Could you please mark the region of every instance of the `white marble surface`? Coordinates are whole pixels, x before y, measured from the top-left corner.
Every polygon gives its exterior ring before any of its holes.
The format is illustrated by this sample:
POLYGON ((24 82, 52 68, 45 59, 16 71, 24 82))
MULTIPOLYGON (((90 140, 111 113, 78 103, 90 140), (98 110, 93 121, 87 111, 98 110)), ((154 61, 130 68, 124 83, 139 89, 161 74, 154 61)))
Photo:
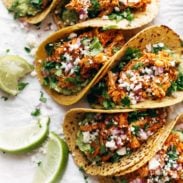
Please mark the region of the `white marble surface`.
MULTIPOLYGON (((42 89, 35 77, 28 76, 23 80, 29 82, 29 84, 24 91, 20 93, 17 97, 9 97, 8 101, 4 101, 0 98, 0 131, 8 127, 25 125, 31 122, 32 118, 30 114, 35 108, 35 106, 39 104, 39 100, 40 92, 42 89)), ((33 58, 25 52, 24 48, 27 44, 26 40, 28 35, 33 34, 39 42, 49 35, 51 31, 45 31, 49 27, 46 25, 50 22, 49 17, 41 26, 43 31, 37 30, 36 31, 36 27, 22 28, 22 24, 21 24, 13 19, 12 15, 9 14, 1 2, 0 3, 0 55, 5 55, 8 48, 10 50, 9 54, 16 54, 21 56, 27 59, 31 63, 33 63, 33 58)), ((36 164, 32 162, 32 157, 39 155, 37 151, 24 155, 17 155, 17 156, 0 153, 0 183, 31 183, 35 170, 36 164)), ((153 24, 163 24, 169 26, 182 36, 183 34, 183 0, 176 0, 172 1, 168 0, 161 0, 159 16, 154 20, 153 24)), ((42 106, 42 115, 47 115, 47 114, 51 116, 51 123, 50 127, 52 131, 56 131, 58 134, 62 133, 61 125, 64 114, 69 108, 68 107, 61 107, 51 100, 50 97, 45 94, 48 100, 47 106, 42 106)), ((68 165, 61 182, 66 183, 84 183, 85 181, 82 175, 79 170, 74 164, 72 159, 70 156, 68 165)), ((81 101, 77 105, 69 107, 71 108, 76 107, 81 107, 87 105, 81 101)), ((0 96, 6 96, 7 95, 0 91, 0 96)), ((182 112, 182 105, 179 105, 179 108, 182 112)), ((89 182, 96 182, 93 180, 89 180, 89 182)))

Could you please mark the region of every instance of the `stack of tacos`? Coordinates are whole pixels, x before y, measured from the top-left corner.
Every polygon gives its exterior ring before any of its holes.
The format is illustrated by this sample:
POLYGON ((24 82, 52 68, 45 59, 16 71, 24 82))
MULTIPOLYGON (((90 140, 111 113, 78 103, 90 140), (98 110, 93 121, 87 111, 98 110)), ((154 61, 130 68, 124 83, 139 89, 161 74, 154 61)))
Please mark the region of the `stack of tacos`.
POLYGON ((64 132, 65 138, 76 164, 80 167, 87 173, 91 175, 99 176, 99 180, 106 183, 115 182, 140 182, 180 182, 183 180, 182 173, 182 155, 183 151, 182 138, 182 129, 176 127, 173 131, 175 124, 182 122, 183 115, 179 115, 175 118, 170 118, 171 114, 169 106, 179 103, 183 100, 183 91, 182 48, 182 42, 179 36, 169 28, 165 26, 153 26, 142 31, 128 41, 110 60, 104 70, 95 81, 96 84, 89 90, 88 99, 92 106, 98 109, 73 109, 66 114, 64 122, 64 132))

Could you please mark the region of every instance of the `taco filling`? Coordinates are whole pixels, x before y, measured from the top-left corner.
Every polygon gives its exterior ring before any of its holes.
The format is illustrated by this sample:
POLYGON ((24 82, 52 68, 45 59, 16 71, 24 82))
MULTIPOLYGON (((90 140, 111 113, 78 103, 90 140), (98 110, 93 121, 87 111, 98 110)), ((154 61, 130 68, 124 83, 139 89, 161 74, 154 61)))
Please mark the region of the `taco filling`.
POLYGON ((51 4, 52 0, 14 0, 10 8, 9 7, 10 12, 13 12, 15 17, 15 18, 34 16, 40 12, 42 12, 44 10, 51 4))
POLYGON ((129 107, 138 103, 142 102, 146 100, 160 100, 178 90, 183 90, 183 72, 181 60, 181 57, 168 48, 164 43, 159 43, 151 45, 147 45, 145 50, 142 51, 136 48, 128 48, 126 52, 120 62, 112 69, 106 75, 103 80, 102 80, 89 91, 91 91, 88 97, 88 101, 93 105, 99 105, 106 109, 119 107, 121 108, 125 107, 129 107))
POLYGON ((105 19, 113 20, 118 22, 124 19, 130 22, 134 19, 134 13, 138 11, 145 11, 147 4, 151 3, 151 0, 99 0, 70 0, 72 1, 67 1, 64 3, 65 5, 61 4, 57 9, 55 12, 56 16, 62 21, 64 25, 72 25, 76 23, 84 21, 88 19, 100 17, 100 18, 105 19))
POLYGON ((104 113, 86 113, 83 117, 78 123, 78 131, 77 136, 76 143, 78 147, 83 153, 89 162, 93 164, 99 165, 104 162, 119 162, 120 158, 130 154, 131 153, 136 150, 154 134, 166 123, 167 113, 167 109, 158 109, 154 110, 148 110, 125 113, 106 114, 104 113))
POLYGON ((104 31, 97 29, 92 29, 92 30, 79 33, 72 33, 65 38, 61 39, 56 42, 50 43, 45 46, 45 48, 48 57, 42 61, 42 75, 44 79, 43 84, 55 91, 61 94, 66 95, 71 95, 78 92, 88 84, 94 77, 100 69, 120 47, 124 44, 124 40, 123 36, 119 30, 110 30, 104 31))
POLYGON ((162 149, 156 153, 156 155, 145 165, 136 171, 125 176, 121 178, 116 178, 116 183, 119 182, 128 182, 133 183, 137 182, 150 183, 155 183, 159 182, 166 183, 170 182, 181 183, 183 180, 183 131, 181 130, 173 130, 166 141, 162 149))

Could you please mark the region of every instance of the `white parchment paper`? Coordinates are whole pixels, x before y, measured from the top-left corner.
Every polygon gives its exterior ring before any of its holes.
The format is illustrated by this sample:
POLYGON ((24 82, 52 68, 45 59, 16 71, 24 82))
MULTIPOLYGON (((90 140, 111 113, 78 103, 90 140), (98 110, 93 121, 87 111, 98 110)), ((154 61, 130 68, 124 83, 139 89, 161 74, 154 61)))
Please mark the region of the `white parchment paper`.
MULTIPOLYGON (((41 26, 41 30, 36 30, 39 28, 35 26, 28 27, 13 19, 12 15, 8 13, 8 12, 0 1, 0 55, 11 54, 17 54, 27 59, 31 63, 33 63, 33 57, 24 50, 27 45, 30 38, 36 39, 37 44, 57 28, 51 25, 51 30, 49 30, 50 26, 49 23, 52 19, 48 18, 41 26)), ((39 103, 40 91, 43 91, 36 78, 29 76, 23 80, 30 83, 17 97, 8 97, 8 101, 3 101, 0 97, 0 131, 8 127, 25 125, 32 122, 33 118, 30 114, 39 103)), ((11 155, 0 153, 0 183, 31 183, 34 175, 36 164, 35 162, 39 160, 39 154, 38 150, 31 153, 23 155, 11 155)), ((159 14, 152 24, 163 24, 169 26, 182 36, 183 34, 183 0, 176 0, 172 1, 168 0, 161 0, 159 14)), ((86 106, 84 100, 73 106, 69 107, 64 107, 57 105, 44 91, 44 94, 48 101, 46 105, 42 105, 41 109, 42 111, 42 115, 49 115, 51 118, 51 123, 50 128, 57 133, 62 134, 61 124, 65 113, 69 108, 86 106)), ((69 162, 61 182, 66 183, 84 183, 85 181, 82 174, 73 162, 72 157, 69 157, 69 162)), ((176 114, 183 110, 182 103, 175 107, 177 108, 176 114)), ((6 94, 0 91, 0 96, 7 96, 6 94)), ((93 179, 89 179, 89 182, 97 182, 93 179)))

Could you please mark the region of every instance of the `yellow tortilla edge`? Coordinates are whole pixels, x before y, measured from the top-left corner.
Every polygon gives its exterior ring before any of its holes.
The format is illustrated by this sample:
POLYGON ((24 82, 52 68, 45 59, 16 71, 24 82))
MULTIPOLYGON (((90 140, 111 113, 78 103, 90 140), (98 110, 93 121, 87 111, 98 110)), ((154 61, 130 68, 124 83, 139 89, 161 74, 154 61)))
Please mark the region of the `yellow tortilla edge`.
MULTIPOLYGON (((153 157, 162 147, 164 143, 168 137, 172 130, 176 124, 183 120, 183 113, 179 115, 178 115, 175 120, 171 123, 170 123, 163 128, 161 129, 160 136, 154 142, 153 146, 147 155, 137 164, 124 171, 120 172, 118 174, 112 175, 115 177, 124 176, 127 174, 132 173, 140 168, 153 158, 153 157)), ((98 179, 99 182, 102 183, 116 183, 113 178, 114 177, 109 176, 99 176, 98 179)))
MULTIPOLYGON (((114 20, 109 20, 100 18, 96 18, 84 21, 85 22, 80 22, 86 26, 105 27, 109 27, 113 26, 117 28, 117 29, 130 30, 138 28, 143 26, 151 22, 157 16, 159 9, 159 0, 151 0, 153 1, 149 4, 147 4, 146 10, 143 12, 138 12, 134 13, 135 19, 130 22, 126 20, 125 19, 118 22, 117 22, 114 20)), ((55 15, 53 11, 53 18, 58 28, 62 28, 64 27, 63 23, 58 16, 55 15)))
MULTIPOLYGON (((87 174, 98 176, 109 176, 118 174, 125 171, 138 164, 149 154, 149 149, 153 149, 154 143, 155 145, 158 141, 159 137, 163 135, 161 135, 165 130, 166 129, 170 129, 170 127, 174 126, 175 122, 171 120, 167 120, 167 124, 156 133, 145 143, 136 151, 130 155, 125 157, 121 158, 119 162, 113 163, 104 163, 100 166, 93 165, 88 163, 87 159, 85 158, 83 154, 78 148, 76 145, 76 137, 78 129, 78 122, 80 118, 84 113, 89 112, 94 113, 92 112, 103 113, 120 113, 125 111, 117 110, 105 110, 89 109, 85 109, 79 108, 77 109, 73 109, 67 112, 65 116, 63 127, 65 139, 71 152, 75 162, 78 166, 83 168, 87 174)), ((133 111, 128 109, 124 112, 128 112, 133 111)))
MULTIPOLYGON (((39 80, 42 85, 43 81, 43 78, 41 72, 41 65, 40 60, 44 60, 47 56, 45 50, 45 45, 51 42, 57 41, 59 39, 73 32, 78 31, 87 28, 89 28, 77 23, 76 25, 69 27, 64 28, 54 33, 50 36, 44 41, 42 42, 37 51, 35 59, 35 69, 37 73, 38 80, 39 80)), ((109 62, 109 61, 106 60, 106 62, 102 67, 91 81, 79 92, 73 95, 65 96, 67 95, 60 94, 52 90, 45 86, 43 86, 43 87, 48 94, 58 103, 62 105, 71 105, 75 103, 81 99, 88 91, 94 84, 97 79, 102 74, 109 62)))
MULTIPOLYGON (((173 30, 168 27, 164 25, 156 25, 147 28, 138 33, 128 41, 116 55, 112 59, 105 69, 105 70, 100 76, 95 83, 99 82, 105 76, 108 71, 116 65, 117 65, 120 60, 126 52, 127 48, 131 47, 134 48, 138 48, 141 50, 145 49, 145 46, 149 44, 155 44, 159 42, 162 42, 166 44, 170 49, 174 50, 177 54, 182 55, 183 52, 182 41, 179 35, 173 31, 173 30)), ((165 107, 173 105, 179 103, 183 101, 183 91, 176 91, 178 92, 174 92, 172 96, 167 96, 160 100, 146 100, 142 102, 130 106, 131 109, 137 109, 154 108, 165 107)), ((92 104, 92 108, 102 109, 104 107, 103 106, 92 104)), ((120 110, 121 106, 117 106, 115 108, 120 110)))
MULTIPOLYGON (((22 17, 20 18, 21 20, 26 22, 30 24, 36 24, 44 20, 51 11, 55 8, 58 3, 58 0, 52 0, 51 4, 44 10, 43 11, 39 13, 34 16, 30 17, 22 17)), ((4 5, 7 7, 8 10, 12 5, 14 1, 15 0, 3 0, 4 5)))

